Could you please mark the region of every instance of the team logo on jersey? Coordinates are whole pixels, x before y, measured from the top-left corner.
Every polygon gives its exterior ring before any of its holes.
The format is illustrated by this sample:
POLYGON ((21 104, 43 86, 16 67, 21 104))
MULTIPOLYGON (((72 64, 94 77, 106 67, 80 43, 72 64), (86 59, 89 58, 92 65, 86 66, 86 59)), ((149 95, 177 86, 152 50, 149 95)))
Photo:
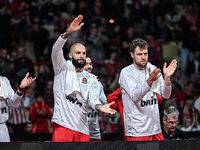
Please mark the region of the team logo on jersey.
POLYGON ((87 84, 87 78, 84 77, 82 81, 83 84, 87 84))

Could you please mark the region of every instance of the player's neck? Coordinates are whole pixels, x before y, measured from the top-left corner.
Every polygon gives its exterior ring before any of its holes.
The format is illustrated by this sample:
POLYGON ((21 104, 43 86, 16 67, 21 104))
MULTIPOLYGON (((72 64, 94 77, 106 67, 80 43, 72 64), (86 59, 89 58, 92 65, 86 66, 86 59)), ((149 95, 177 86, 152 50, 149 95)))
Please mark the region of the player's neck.
POLYGON ((82 72, 83 70, 83 68, 79 68, 75 67, 77 73, 78 72, 82 72))

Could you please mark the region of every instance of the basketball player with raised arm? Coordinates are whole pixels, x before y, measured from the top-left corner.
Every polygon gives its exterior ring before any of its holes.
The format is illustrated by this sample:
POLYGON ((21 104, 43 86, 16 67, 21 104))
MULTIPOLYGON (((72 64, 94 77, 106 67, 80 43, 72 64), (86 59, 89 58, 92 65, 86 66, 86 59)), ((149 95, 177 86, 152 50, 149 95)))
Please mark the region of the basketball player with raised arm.
POLYGON ((59 37, 53 46, 52 53, 52 60, 54 71, 54 88, 53 86, 54 94, 54 112, 53 116, 52 121, 54 125, 52 141, 55 142, 86 142, 90 141, 89 135, 88 120, 87 115, 88 117, 89 106, 97 110, 108 113, 113 114, 117 112, 109 107, 113 103, 102 105, 99 99, 99 90, 98 82, 96 76, 89 73, 82 68, 85 66, 86 54, 86 50, 85 46, 80 43, 77 43, 71 46, 69 57, 71 60, 66 61, 63 55, 62 49, 67 40, 71 33, 77 31, 85 24, 81 22, 84 16, 80 15, 74 19, 67 30, 62 34, 59 37))
POLYGON ((23 94, 23 89, 30 85, 36 78, 29 77, 29 73, 27 73, 23 80, 21 82, 19 88, 15 94, 8 79, 5 77, 0 76, 0 142, 10 142, 10 139, 8 131, 6 124, 6 122, 9 118, 9 112, 8 107, 17 107, 19 104, 22 98, 23 94))
POLYGON ((133 40, 130 49, 130 54, 133 59, 133 64, 130 65, 122 69, 121 74, 120 72, 119 82, 122 95, 123 107, 124 112, 123 113, 124 117, 125 135, 127 141, 132 141, 155 140, 164 140, 162 133, 160 122, 159 108, 157 94, 161 96, 166 99, 170 97, 171 93, 171 85, 170 78, 174 72, 177 66, 177 60, 172 60, 168 67, 166 61, 163 68, 164 80, 162 76, 161 70, 155 66, 148 62, 148 45, 146 41, 142 39, 138 38, 133 40))

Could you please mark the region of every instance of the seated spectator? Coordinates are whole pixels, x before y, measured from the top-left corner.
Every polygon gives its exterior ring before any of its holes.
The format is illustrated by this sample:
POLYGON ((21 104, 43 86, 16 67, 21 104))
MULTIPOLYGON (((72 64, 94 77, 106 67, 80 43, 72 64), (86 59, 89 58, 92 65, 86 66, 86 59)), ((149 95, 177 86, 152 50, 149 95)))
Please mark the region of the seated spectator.
POLYGON ((26 73, 26 72, 30 72, 30 76, 34 77, 34 65, 32 61, 29 57, 26 56, 26 50, 23 46, 19 46, 18 49, 18 58, 14 61, 14 65, 17 76, 20 82, 22 80, 26 73))
POLYGON ((186 96, 185 99, 185 106, 180 109, 181 116, 180 114, 181 122, 182 123, 185 119, 187 117, 191 117, 192 120, 196 118, 196 117, 199 118, 199 111, 194 107, 194 103, 195 101, 193 96, 186 96))
POLYGON ((47 120, 52 118, 52 114, 51 110, 48 105, 43 103, 43 99, 42 94, 38 93, 36 93, 35 96, 36 102, 30 109, 29 115, 29 119, 33 122, 33 133, 50 133, 50 131, 49 127, 48 122, 47 120))
POLYGON ((116 129, 117 128, 115 124, 110 122, 109 118, 109 114, 107 113, 103 113, 102 116, 102 118, 100 122, 100 127, 103 133, 113 133, 116 129))
POLYGON ((6 49, 1 49, 0 52, 0 75, 3 76, 9 77, 14 75, 14 66, 10 60, 8 58, 8 50, 6 49))
POLYGON ((162 133, 165 140, 178 139, 188 139, 187 135, 186 134, 186 133, 179 129, 177 129, 177 126, 179 122, 178 118, 179 114, 179 111, 173 106, 172 106, 168 107, 168 108, 164 110, 163 122, 164 126, 160 129, 162 129, 162 133))
POLYGON ((33 133, 33 126, 32 122, 26 122, 26 125, 24 129, 25 131, 25 133, 33 133))
POLYGON ((53 89, 53 80, 49 80, 48 82, 47 80, 47 84, 44 92, 43 95, 44 100, 45 104, 49 105, 49 107, 53 109, 54 105, 53 89))
POLYGON ((197 120, 197 117, 196 119, 192 119, 194 120, 192 121, 191 117, 185 117, 185 118, 183 122, 183 127, 182 125, 181 130, 187 132, 196 131, 200 131, 200 126, 197 120))

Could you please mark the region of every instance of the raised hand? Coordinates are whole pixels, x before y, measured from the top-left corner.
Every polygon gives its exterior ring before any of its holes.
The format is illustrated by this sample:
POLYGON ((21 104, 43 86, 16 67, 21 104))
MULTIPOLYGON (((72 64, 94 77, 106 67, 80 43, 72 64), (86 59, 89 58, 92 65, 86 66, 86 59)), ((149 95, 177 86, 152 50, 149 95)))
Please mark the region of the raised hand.
POLYGON ((69 34, 80 29, 84 24, 85 23, 81 23, 81 22, 83 18, 83 16, 82 15, 78 15, 72 22, 69 27, 68 30, 68 32, 69 34))
POLYGON ((174 60, 172 60, 168 67, 166 67, 167 65, 166 61, 164 64, 163 71, 165 78, 170 78, 173 74, 177 67, 177 62, 174 58, 174 60))
POLYGON ((20 88, 24 89, 25 88, 31 84, 32 82, 36 80, 36 76, 35 78, 29 77, 29 71, 21 82, 20 87, 20 88))

